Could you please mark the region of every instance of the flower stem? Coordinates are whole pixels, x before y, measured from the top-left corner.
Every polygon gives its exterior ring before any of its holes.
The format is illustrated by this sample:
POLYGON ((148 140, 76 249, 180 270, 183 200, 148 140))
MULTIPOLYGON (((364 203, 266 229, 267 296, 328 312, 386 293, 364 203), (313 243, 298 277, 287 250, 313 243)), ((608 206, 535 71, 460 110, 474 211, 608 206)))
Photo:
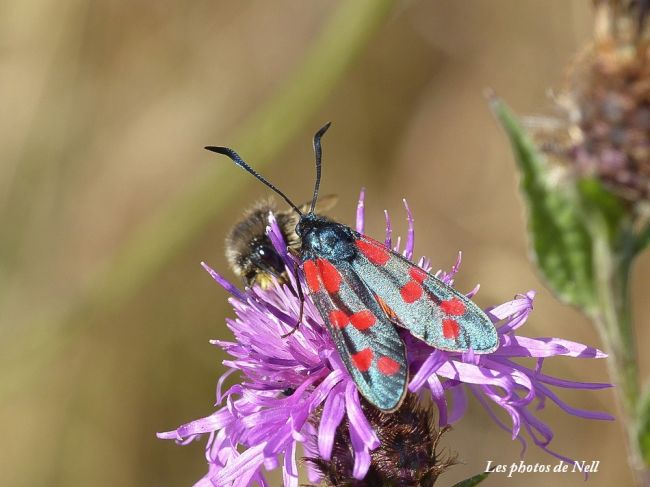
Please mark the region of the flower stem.
POLYGON ((593 260, 595 279, 595 284, 598 300, 596 307, 590 314, 610 356, 608 362, 611 379, 618 386, 615 391, 625 430, 628 450, 628 461, 635 476, 637 485, 649 485, 650 475, 644 461, 637 438, 637 426, 636 413, 639 396, 639 375, 631 308, 629 288, 631 269, 636 243, 629 221, 623 221, 618 238, 613 242, 609 239, 604 223, 595 218, 596 222, 590 229, 593 237, 593 260))

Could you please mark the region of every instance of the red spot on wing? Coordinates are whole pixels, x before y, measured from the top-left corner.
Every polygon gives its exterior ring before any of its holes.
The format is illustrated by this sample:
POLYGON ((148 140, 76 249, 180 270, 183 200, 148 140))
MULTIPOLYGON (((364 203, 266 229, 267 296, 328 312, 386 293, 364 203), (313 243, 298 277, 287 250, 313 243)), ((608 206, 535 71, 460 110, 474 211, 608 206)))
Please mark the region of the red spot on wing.
POLYGON ((352 362, 357 369, 362 372, 365 372, 369 369, 372 362, 373 354, 372 350, 370 348, 366 348, 356 353, 351 355, 352 362))
POLYGON ((376 320, 375 316, 368 310, 363 310, 353 314, 348 318, 354 327, 361 331, 363 331, 369 328, 375 324, 376 320))
POLYGON ((383 356, 378 359, 377 363, 377 367, 380 372, 385 375, 391 376, 397 373, 400 369, 400 365, 398 362, 387 356, 383 356))
POLYGON ((443 336, 448 339, 454 339, 458 338, 460 329, 459 325, 455 320, 451 319, 444 319, 442 323, 443 331, 443 336))
POLYGON ((346 313, 340 310, 334 310, 329 313, 328 318, 331 325, 336 328, 342 329, 349 324, 350 320, 346 314, 346 313))
POLYGON ((359 249, 368 259, 373 264, 382 266, 386 264, 390 258, 390 255, 387 249, 380 244, 372 242, 368 242, 360 239, 356 240, 356 244, 359 249))
POLYGON ((428 276, 428 274, 422 269, 418 267, 411 267, 409 271, 409 276, 416 281, 421 284, 428 276))
POLYGON ((400 289, 400 293, 404 301, 409 304, 414 302, 418 300, 422 295, 423 290, 421 286, 418 282, 414 281, 409 281, 400 289))
POLYGON ((466 306, 460 299, 456 298, 451 298, 453 299, 441 302, 440 307, 446 314, 450 315, 459 316, 464 314, 466 310, 466 306))
POLYGON ((328 260, 324 259, 318 259, 318 265, 320 272, 321 278, 323 282, 325 288, 329 294, 333 294, 338 292, 342 281, 342 278, 339 272, 328 260))
POLYGON ((320 289, 319 273, 315 263, 313 260, 306 260, 303 264, 303 270, 308 287, 312 293, 317 293, 320 289))

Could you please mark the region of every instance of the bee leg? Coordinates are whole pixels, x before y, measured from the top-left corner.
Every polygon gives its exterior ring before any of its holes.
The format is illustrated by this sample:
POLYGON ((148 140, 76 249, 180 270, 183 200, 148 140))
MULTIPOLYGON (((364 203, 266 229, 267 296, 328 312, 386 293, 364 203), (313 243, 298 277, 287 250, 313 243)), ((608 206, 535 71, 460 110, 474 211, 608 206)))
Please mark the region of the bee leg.
POLYGON ((292 330, 281 336, 281 338, 285 338, 291 335, 296 332, 303 319, 305 298, 302 290, 302 286, 299 279, 297 265, 294 269, 294 275, 299 298, 300 302, 300 307, 299 316, 297 321, 292 330))

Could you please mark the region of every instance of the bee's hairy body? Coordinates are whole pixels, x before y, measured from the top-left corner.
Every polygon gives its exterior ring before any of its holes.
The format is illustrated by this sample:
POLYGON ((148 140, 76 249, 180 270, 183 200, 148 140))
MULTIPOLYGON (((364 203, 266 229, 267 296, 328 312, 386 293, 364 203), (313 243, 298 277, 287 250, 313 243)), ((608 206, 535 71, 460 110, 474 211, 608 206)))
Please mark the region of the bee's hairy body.
MULTIPOLYGON (((275 250, 266 232, 268 225, 269 213, 273 213, 289 250, 298 251, 301 246, 301 240, 295 230, 300 217, 292 210, 277 210, 275 201, 271 198, 261 200, 246 211, 242 217, 233 227, 226 238, 225 247, 226 258, 233 272, 242 279, 245 285, 249 287, 257 285, 264 289, 268 288, 272 285, 274 276, 280 283, 287 283, 287 275, 283 260, 275 250)), ((330 209, 336 202, 336 197, 331 194, 322 198, 318 206, 318 211, 330 209)))

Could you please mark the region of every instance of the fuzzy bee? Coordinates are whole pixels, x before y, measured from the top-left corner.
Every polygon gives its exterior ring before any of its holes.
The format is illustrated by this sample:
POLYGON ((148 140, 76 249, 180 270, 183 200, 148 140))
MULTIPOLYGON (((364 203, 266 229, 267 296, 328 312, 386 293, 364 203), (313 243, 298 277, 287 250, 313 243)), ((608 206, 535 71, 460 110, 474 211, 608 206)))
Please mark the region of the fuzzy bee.
MULTIPOLYGON (((294 230, 300 218, 292 209, 286 210, 277 210, 274 199, 270 198, 259 201, 246 211, 241 218, 232 228, 226 238, 225 247, 225 254, 232 271, 243 280, 244 284, 250 287, 257 285, 266 290, 272 283, 272 276, 282 283, 287 282, 285 265, 266 234, 268 223, 269 212, 273 213, 288 247, 296 251, 300 249, 301 240, 294 230)), ((316 209, 318 213, 329 211, 336 203, 339 197, 333 195, 325 195, 319 201, 316 209)), ((306 213, 309 209, 310 201, 299 208, 306 213)))

